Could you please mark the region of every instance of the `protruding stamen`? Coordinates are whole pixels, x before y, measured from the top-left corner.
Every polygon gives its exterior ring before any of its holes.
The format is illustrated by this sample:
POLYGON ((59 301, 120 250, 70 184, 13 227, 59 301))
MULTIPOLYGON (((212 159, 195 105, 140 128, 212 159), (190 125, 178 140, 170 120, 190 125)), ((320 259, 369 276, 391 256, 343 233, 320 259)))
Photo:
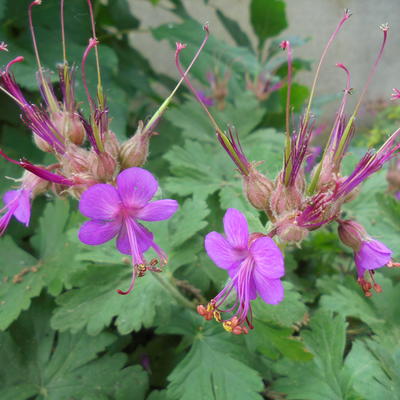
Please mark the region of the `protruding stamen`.
POLYGON ((327 44, 324 49, 317 67, 316 73, 312 85, 309 100, 306 108, 305 117, 305 124, 307 123, 309 118, 311 106, 317 82, 322 64, 328 51, 328 50, 336 37, 342 26, 350 17, 351 13, 349 9, 345 9, 344 15, 338 24, 335 30, 329 39, 327 44))
MULTIPOLYGON (((97 76, 98 82, 97 89, 97 93, 100 107, 103 111, 104 105, 105 107, 104 100, 103 91, 102 87, 101 78, 100 66, 98 49, 99 48, 95 47, 95 54, 96 62, 97 76)), ((92 30, 92 34, 93 38, 97 41, 96 31, 95 26, 95 22, 92 4, 91 0, 87 0, 87 2, 89 9, 91 24, 92 30)))

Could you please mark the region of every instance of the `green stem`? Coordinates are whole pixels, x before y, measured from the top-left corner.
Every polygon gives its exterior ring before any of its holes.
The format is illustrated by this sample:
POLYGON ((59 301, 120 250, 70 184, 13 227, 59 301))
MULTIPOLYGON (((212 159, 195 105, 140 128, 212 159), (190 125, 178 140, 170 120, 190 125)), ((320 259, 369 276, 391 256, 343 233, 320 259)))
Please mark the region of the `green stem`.
POLYGON ((196 306, 193 303, 180 293, 178 289, 172 284, 171 280, 167 278, 167 279, 161 276, 160 273, 153 273, 152 275, 177 301, 179 303, 185 307, 190 308, 188 309, 196 310, 196 306))

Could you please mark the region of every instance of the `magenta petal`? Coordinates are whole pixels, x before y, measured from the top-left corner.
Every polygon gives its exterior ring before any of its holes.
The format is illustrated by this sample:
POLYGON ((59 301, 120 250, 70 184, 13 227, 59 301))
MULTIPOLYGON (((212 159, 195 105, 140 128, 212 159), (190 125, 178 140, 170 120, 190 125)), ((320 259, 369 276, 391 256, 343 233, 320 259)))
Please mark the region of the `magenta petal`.
POLYGON ((18 190, 14 190, 6 192, 3 198, 5 204, 9 204, 14 201, 18 203, 17 207, 13 213, 13 216, 20 222, 28 226, 30 221, 31 209, 30 196, 31 192, 29 190, 22 189, 18 190))
POLYGON ((205 238, 205 247, 208 255, 213 261, 217 266, 223 269, 228 269, 237 267, 239 262, 245 259, 246 255, 246 251, 239 251, 235 250, 227 240, 220 234, 216 232, 210 232, 205 238))
POLYGON ((118 176, 117 179, 118 192, 125 206, 135 208, 139 208, 143 207, 152 199, 158 188, 158 183, 152 174, 148 171, 144 169, 136 167, 123 170, 118 176))
POLYGON ((231 208, 226 211, 223 221, 224 225, 224 230, 228 241, 234 248, 239 249, 246 249, 248 245, 249 234, 247 221, 245 217, 241 212, 233 208, 231 208))
POLYGON ((116 188, 108 184, 97 184, 92 186, 83 193, 80 200, 79 207, 80 212, 85 216, 97 220, 109 220, 114 219, 119 210, 121 202, 116 188))
POLYGON ((372 240, 364 241, 361 246, 359 251, 355 255, 355 261, 358 271, 359 277, 362 277, 366 269, 367 270, 374 270, 382 267, 386 265, 391 259, 392 255, 392 251, 385 245, 377 240, 372 240))
POLYGON ((284 297, 284 289, 282 283, 279 279, 270 279, 272 280, 258 279, 262 276, 258 275, 256 279, 255 275, 255 282, 259 296, 263 299, 263 301, 269 304, 275 305, 282 301, 284 297))
MULTIPOLYGON (((153 244, 153 234, 143 226, 137 223, 131 222, 134 226, 133 230, 138 244, 139 251, 142 253, 146 252, 153 244)), ((128 236, 125 224, 122 227, 117 239, 117 248, 120 252, 124 254, 130 255, 132 254, 128 236)))
POLYGON ((160 200, 149 203, 142 208, 137 211, 135 215, 135 218, 147 221, 152 221, 165 220, 170 218, 177 210, 179 206, 178 202, 174 200, 170 199, 163 199, 165 200, 160 200))
POLYGON ((276 279, 282 277, 284 274, 284 259, 282 254, 279 248, 271 238, 267 237, 262 237, 255 240, 250 247, 250 252, 256 264, 254 274, 261 276, 265 279, 276 279))
POLYGON ((88 221, 83 224, 80 229, 78 235, 80 241, 88 245, 99 245, 104 243, 112 239, 118 233, 120 229, 120 225, 113 222, 97 221, 88 221))

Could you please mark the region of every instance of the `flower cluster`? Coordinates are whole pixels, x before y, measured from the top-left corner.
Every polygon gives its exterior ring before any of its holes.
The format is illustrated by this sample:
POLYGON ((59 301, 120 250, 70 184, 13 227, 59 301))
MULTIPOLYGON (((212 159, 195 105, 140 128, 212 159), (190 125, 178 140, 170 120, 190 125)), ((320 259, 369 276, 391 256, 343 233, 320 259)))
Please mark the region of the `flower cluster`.
MULTIPOLYGON (((347 176, 341 173, 341 164, 355 131, 355 122, 360 106, 381 58, 387 41, 388 25, 382 25, 383 39, 378 54, 351 117, 346 117, 346 105, 348 97, 352 92, 350 84, 350 73, 346 66, 340 63, 336 66, 346 73, 346 83, 341 101, 324 150, 310 144, 320 129, 310 111, 321 66, 332 43, 351 14, 347 9, 330 38, 321 56, 304 113, 295 125, 295 118, 290 116, 291 106, 292 51, 290 41, 283 41, 280 47, 287 52, 288 67, 286 113, 286 137, 283 155, 283 167, 275 180, 271 180, 256 169, 257 163, 247 159, 241 146, 237 134, 233 134, 230 127, 227 134, 220 128, 199 96, 196 97, 211 121, 219 141, 234 163, 242 176, 244 192, 250 204, 258 210, 264 211, 272 225, 272 230, 267 234, 270 238, 274 237, 283 245, 302 242, 310 232, 335 221, 339 224, 339 236, 342 242, 353 249, 358 273, 358 282, 367 296, 371 295, 371 287, 380 292, 380 287, 373 279, 373 270, 385 266, 399 266, 391 260, 392 252, 385 245, 370 237, 356 221, 342 221, 341 210, 343 204, 351 201, 357 196, 360 184, 398 154, 400 129, 396 130, 377 151, 369 150, 356 165, 352 173, 347 176), (366 280, 364 276, 368 271, 373 283, 366 280), (320 162, 316 162, 321 153, 320 162)), ((208 239, 205 244, 209 255, 219 267, 226 268, 232 279, 231 283, 206 308, 202 308, 198 311, 208 319, 216 310, 215 318, 219 318, 219 308, 232 288, 236 288, 240 308, 235 317, 240 322, 245 321, 244 314, 248 309, 249 298, 255 297, 257 287, 253 281, 253 289, 245 291, 238 287, 236 282, 239 278, 233 278, 229 268, 216 258, 208 239)), ((187 77, 186 82, 195 95, 197 94, 187 77)), ((183 73, 178 61, 178 70, 183 73)), ((250 244, 247 252, 252 253, 250 244)), ((242 267, 243 271, 251 270, 242 267)), ((244 260, 240 265, 247 264, 244 260)))
MULTIPOLYGON (((140 224, 137 220, 156 221, 170 218, 178 208, 177 202, 169 199, 150 202, 158 187, 157 181, 150 172, 140 168, 147 160, 150 138, 156 134, 154 130, 181 83, 183 78, 145 126, 141 121, 134 136, 121 143, 109 125, 110 119, 106 98, 103 92, 95 25, 91 0, 87 0, 93 34, 82 56, 80 68, 82 84, 85 90, 90 112, 86 119, 75 97, 77 66, 68 64, 64 26, 64 0, 60 0, 63 63, 58 66, 59 81, 57 89, 50 80, 50 73, 42 67, 33 22, 33 8, 41 4, 41 0, 34 0, 28 7, 29 24, 38 67, 37 80, 43 103, 38 105, 31 103, 24 95, 11 71, 14 64, 25 60, 20 56, 10 61, 0 71, 0 89, 15 101, 21 112, 21 118, 28 129, 32 131, 35 145, 41 150, 52 155, 54 162, 49 165, 36 165, 25 159, 15 160, 0 150, 0 155, 7 160, 22 167, 25 171, 16 190, 7 191, 3 198, 4 206, 0 211, 0 236, 4 233, 12 217, 28 227, 31 213, 31 202, 35 197, 48 191, 58 196, 72 196, 80 201, 80 212, 91 219, 82 226, 78 236, 82 242, 91 245, 102 244, 117 235, 117 249, 122 253, 132 255, 133 276, 130 288, 124 294, 132 290, 136 276, 143 276, 146 270, 160 271, 156 264, 164 265, 167 259, 166 254, 154 241, 152 233, 140 224), (94 51, 96 60, 97 72, 97 96, 91 96, 86 77, 86 64, 89 54, 94 51), (159 258, 147 262, 143 255, 150 247, 154 249, 159 258), (56 96, 59 91, 62 98, 56 96)), ((0 50, 7 51, 7 45, 1 41, 0 50)), ((199 55, 199 49, 186 73, 187 73, 199 55)))

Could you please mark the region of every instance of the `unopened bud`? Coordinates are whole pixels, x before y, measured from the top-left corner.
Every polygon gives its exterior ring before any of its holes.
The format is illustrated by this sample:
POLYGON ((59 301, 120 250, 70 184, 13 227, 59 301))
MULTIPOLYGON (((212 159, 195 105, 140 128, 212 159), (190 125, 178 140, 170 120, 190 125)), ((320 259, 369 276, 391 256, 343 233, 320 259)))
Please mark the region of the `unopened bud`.
POLYGON ((77 145, 81 145, 85 139, 85 130, 83 125, 78 116, 78 115, 65 111, 57 113, 52 113, 51 119, 55 127, 60 134, 71 142, 77 145))
POLYGON ((368 238, 368 235, 366 231, 362 226, 362 225, 352 220, 340 220, 339 223, 338 232, 340 239, 343 243, 351 248, 355 251, 359 251, 362 242, 368 238))
POLYGON ((106 152, 102 152, 98 154, 94 151, 89 154, 89 169, 91 174, 96 181, 105 182, 111 181, 113 179, 116 172, 117 162, 110 154, 106 152))
POLYGON ((303 192, 304 188, 304 185, 302 181, 302 177, 299 178, 294 185, 286 186, 282 181, 281 175, 279 175, 276 181, 275 188, 271 195, 270 207, 273 214, 278 217, 285 213, 291 213, 300 209, 304 200, 303 192))
POLYGON ((110 130, 108 130, 103 140, 104 146, 105 151, 110 154, 110 155, 116 159, 117 159, 119 154, 120 148, 120 144, 115 134, 115 133, 110 130))
POLYGON ((149 151, 149 141, 152 135, 156 134, 151 131, 143 132, 143 123, 144 122, 140 121, 136 132, 134 136, 132 137, 122 145, 119 153, 119 157, 121 165, 121 169, 126 169, 132 167, 138 167, 142 166, 146 162, 149 151))
POLYGON ((253 207, 259 210, 269 210, 269 204, 272 191, 274 186, 272 181, 271 181, 252 166, 251 165, 250 170, 248 175, 244 176, 243 181, 243 189, 248 200, 253 207))
POLYGON ((285 221, 278 225, 277 230, 277 234, 280 239, 285 242, 294 243, 299 243, 303 241, 308 235, 308 230, 302 227, 301 227, 290 221, 285 221))

